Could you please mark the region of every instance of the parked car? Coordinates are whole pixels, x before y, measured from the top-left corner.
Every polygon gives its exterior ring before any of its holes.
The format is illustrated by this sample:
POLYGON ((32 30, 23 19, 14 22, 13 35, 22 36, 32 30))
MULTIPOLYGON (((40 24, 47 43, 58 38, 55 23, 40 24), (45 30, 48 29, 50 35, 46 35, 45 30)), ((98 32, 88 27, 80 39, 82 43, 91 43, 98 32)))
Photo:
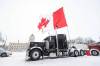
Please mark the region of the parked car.
POLYGON ((0 57, 7 57, 11 55, 13 54, 9 51, 4 49, 5 48, 0 48, 0 57))

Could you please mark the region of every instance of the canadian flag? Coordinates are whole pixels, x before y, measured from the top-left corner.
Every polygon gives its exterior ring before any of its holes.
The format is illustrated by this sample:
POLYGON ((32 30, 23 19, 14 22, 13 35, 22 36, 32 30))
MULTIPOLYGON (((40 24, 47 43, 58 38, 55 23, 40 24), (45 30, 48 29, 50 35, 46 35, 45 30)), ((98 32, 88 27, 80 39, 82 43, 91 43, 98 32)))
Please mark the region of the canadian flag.
POLYGON ((63 7, 61 7, 61 8, 54 12, 53 15, 53 23, 54 29, 56 29, 68 26, 66 21, 65 16, 63 11, 63 7))
POLYGON ((41 27, 46 27, 49 21, 48 19, 44 18, 42 18, 40 23, 38 24, 38 28, 39 30, 43 28, 41 27))

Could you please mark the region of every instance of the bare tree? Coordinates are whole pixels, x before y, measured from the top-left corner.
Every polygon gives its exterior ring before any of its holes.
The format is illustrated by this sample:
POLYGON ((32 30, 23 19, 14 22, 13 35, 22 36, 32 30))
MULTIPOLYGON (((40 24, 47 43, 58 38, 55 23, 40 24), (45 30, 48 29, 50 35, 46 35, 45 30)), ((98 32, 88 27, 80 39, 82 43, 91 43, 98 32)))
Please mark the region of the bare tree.
MULTIPOLYGON (((4 37, 0 31, 0 41, 1 45, 0 43, 1 47, 5 48, 6 44, 6 40, 8 39, 4 39, 4 37)), ((6 36, 6 38, 7 38, 7 37, 6 36)))
POLYGON ((78 37, 75 39, 73 39, 69 41, 69 43, 73 43, 80 44, 90 44, 95 42, 95 40, 93 40, 93 39, 89 37, 87 38, 78 37))
POLYGON ((0 31, 0 42, 3 42, 2 33, 0 31))
POLYGON ((81 37, 79 37, 75 39, 75 43, 79 44, 83 44, 84 43, 84 39, 81 37))
POLYGON ((95 40, 93 40, 93 39, 89 37, 90 38, 85 38, 85 44, 90 44, 95 42, 95 40))

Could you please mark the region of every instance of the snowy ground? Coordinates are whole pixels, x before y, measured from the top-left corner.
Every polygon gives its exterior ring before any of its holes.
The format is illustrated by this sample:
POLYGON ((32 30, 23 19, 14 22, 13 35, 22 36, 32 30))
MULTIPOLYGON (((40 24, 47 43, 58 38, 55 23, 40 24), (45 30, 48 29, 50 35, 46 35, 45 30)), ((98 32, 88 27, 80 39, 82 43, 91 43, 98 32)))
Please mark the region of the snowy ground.
POLYGON ((9 57, 2 57, 4 58, 0 57, 0 66, 100 66, 100 56, 90 56, 76 57, 69 57, 63 58, 49 59, 51 58, 47 59, 48 58, 41 60, 43 59, 36 61, 25 61, 25 52, 17 52, 13 53, 13 55, 9 57))

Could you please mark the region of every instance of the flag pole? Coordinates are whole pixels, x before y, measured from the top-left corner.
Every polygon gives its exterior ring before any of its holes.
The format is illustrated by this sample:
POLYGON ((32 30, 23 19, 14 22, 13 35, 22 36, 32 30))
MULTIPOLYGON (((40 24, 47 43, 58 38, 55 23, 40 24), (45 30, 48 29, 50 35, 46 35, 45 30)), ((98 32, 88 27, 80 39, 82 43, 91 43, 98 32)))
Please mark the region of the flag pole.
POLYGON ((48 34, 50 37, 49 38, 51 42, 51 36, 49 31, 48 34))
MULTIPOLYGON (((71 40, 70 38, 69 31, 68 27, 67 26, 68 37, 69 39, 69 44, 71 40)), ((71 47, 70 43, 68 46, 71 47)))
POLYGON ((58 41, 57 33, 57 29, 55 29, 56 33, 56 37, 57 49, 56 47, 57 51, 57 58, 59 56, 59 52, 58 41))

